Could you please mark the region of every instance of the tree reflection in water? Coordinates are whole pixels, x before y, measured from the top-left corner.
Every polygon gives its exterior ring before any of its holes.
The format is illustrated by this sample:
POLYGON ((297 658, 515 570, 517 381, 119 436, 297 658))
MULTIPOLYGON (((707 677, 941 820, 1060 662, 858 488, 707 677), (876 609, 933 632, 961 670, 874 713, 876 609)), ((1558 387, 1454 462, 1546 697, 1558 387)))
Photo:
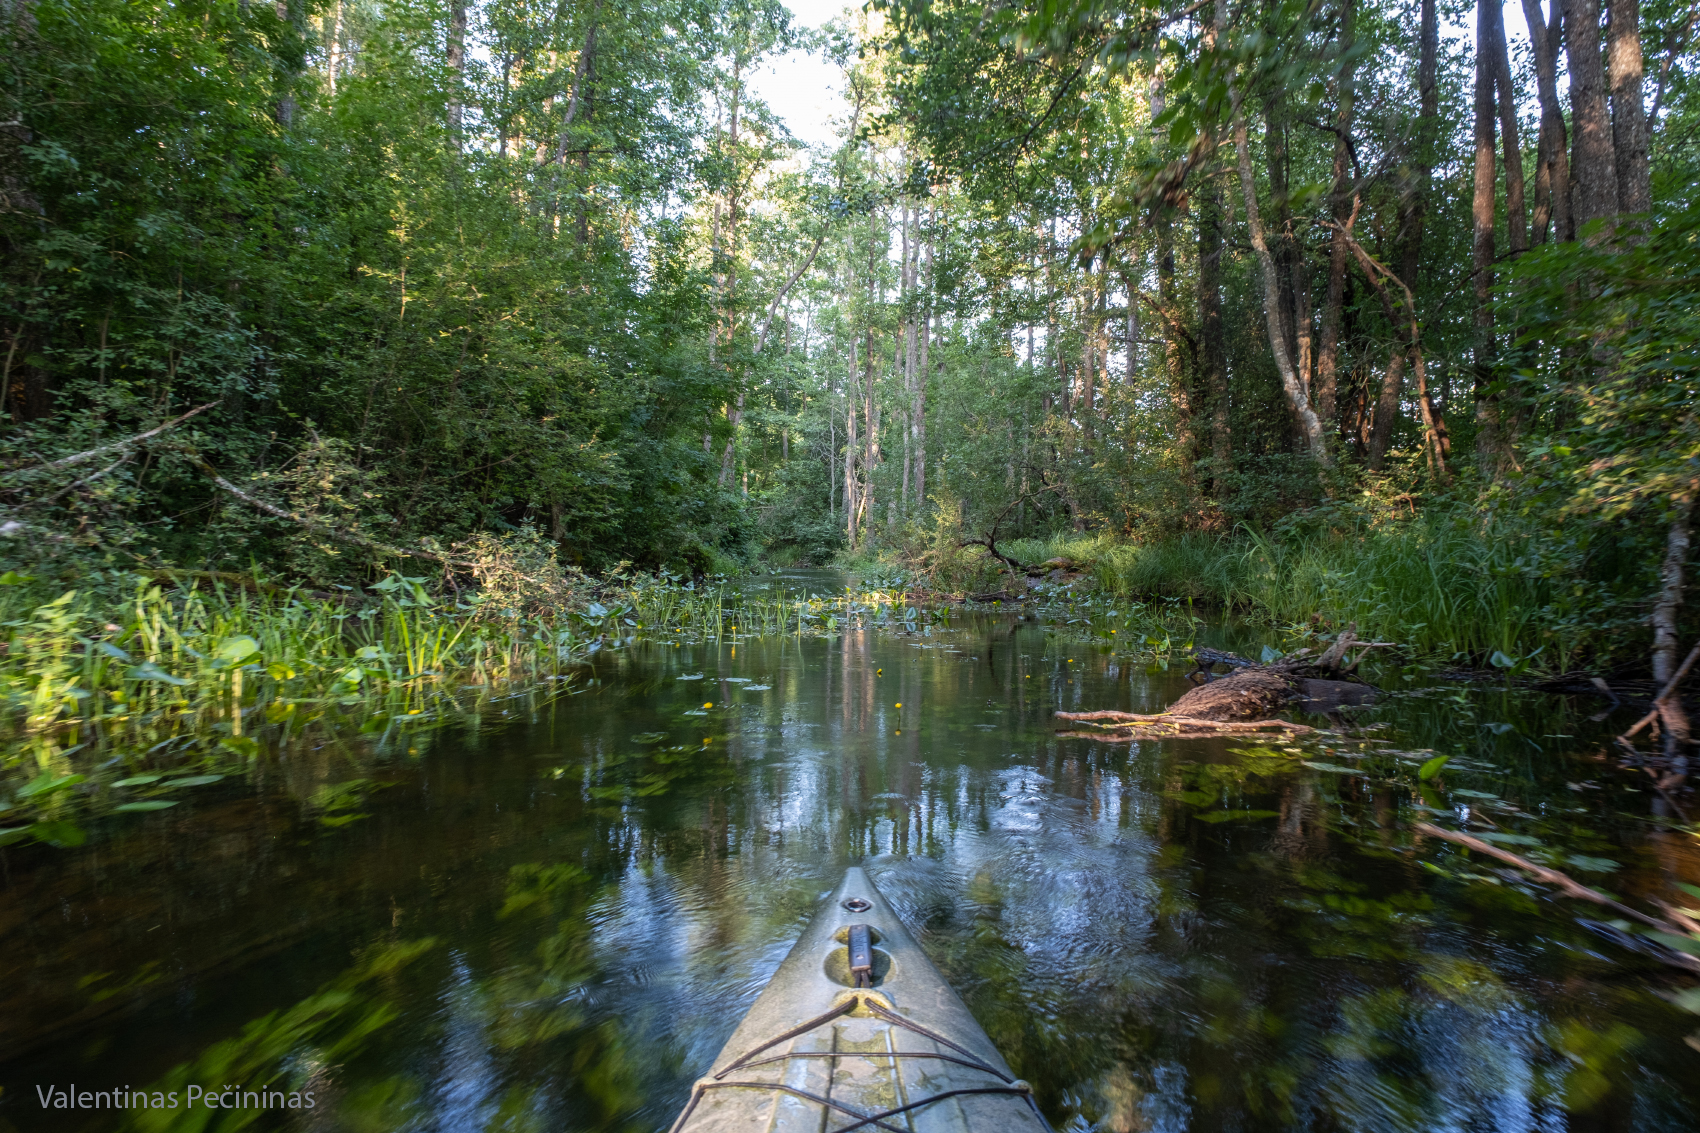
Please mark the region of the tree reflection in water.
POLYGON ((28 1082, 319 1084, 315 1114, 200 1111, 131 1115, 144 1128, 653 1130, 664 1127, 845 865, 863 859, 1060 1129, 1653 1130, 1696 1128, 1700 1054, 1683 1043, 1697 1020, 1661 998, 1684 981, 1577 921, 1590 916, 1444 846, 1412 842, 1410 822, 1470 805, 1523 846, 1622 894, 1654 894, 1673 875, 1700 882, 1700 860, 1679 835, 1648 836, 1646 799, 1587 760, 1591 725, 1563 698, 1422 684, 1355 718, 1370 729, 1299 744, 1204 741, 1102 745, 1053 735, 1056 708, 1158 709, 1185 687, 1179 678, 1031 623, 970 619, 952 631, 623 650, 601 654, 592 692, 440 734, 416 754, 361 748, 323 752, 313 773, 261 763, 241 789, 100 832, 80 851, 8 850, 2 944, 26 974, 0 993, 6 1017, 4 1118, 20 1129, 113 1129, 113 1115, 40 1111, 28 1082), (319 823, 310 801, 327 786, 358 780, 381 784, 341 826, 319 823), (1411 768, 1433 751, 1454 755, 1444 778, 1423 784, 1411 768))

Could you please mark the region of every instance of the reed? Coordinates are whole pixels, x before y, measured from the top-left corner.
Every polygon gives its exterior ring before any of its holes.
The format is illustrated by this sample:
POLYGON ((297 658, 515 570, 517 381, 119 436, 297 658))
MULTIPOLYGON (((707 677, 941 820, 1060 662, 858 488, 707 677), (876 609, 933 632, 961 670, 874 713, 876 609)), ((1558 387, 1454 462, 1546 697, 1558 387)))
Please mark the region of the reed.
POLYGON ((1235 538, 1190 535, 1146 543, 1054 540, 1043 549, 1075 560, 1091 571, 1101 592, 1122 597, 1184 596, 1242 611, 1276 624, 1330 632, 1355 623, 1360 637, 1400 642, 1416 655, 1506 670, 1566 670, 1634 647, 1646 614, 1629 596, 1648 592, 1644 572, 1636 563, 1512 518, 1441 507, 1394 523, 1315 525, 1269 534, 1241 531, 1235 538))
POLYGON ((116 809, 160 809, 171 801, 157 796, 162 789, 207 776, 182 773, 243 765, 261 755, 360 733, 379 748, 404 742, 404 734, 471 710, 498 690, 514 687, 562 689, 571 683, 572 670, 601 639, 595 627, 572 617, 492 616, 476 602, 439 602, 424 591, 420 580, 394 576, 376 585, 377 599, 358 606, 285 588, 251 591, 214 581, 175 589, 149 578, 135 579, 128 594, 69 591, 42 602, 38 589, 21 583, 0 588, 0 752, 0 844, 33 839, 69 844, 82 840, 73 818, 92 793, 116 809))

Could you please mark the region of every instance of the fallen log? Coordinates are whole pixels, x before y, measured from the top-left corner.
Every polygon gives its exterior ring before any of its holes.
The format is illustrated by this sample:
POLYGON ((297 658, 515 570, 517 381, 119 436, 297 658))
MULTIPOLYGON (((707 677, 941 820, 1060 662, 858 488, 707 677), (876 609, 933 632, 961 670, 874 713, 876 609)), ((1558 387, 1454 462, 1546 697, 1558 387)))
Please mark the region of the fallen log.
POLYGON ((1058 733, 1062 737, 1095 739, 1104 742, 1125 742, 1142 738, 1242 734, 1276 730, 1294 735, 1313 734, 1317 729, 1281 719, 1239 720, 1215 720, 1171 713, 1139 714, 1103 710, 1083 713, 1056 712, 1059 719, 1100 725, 1097 731, 1067 731, 1058 733))

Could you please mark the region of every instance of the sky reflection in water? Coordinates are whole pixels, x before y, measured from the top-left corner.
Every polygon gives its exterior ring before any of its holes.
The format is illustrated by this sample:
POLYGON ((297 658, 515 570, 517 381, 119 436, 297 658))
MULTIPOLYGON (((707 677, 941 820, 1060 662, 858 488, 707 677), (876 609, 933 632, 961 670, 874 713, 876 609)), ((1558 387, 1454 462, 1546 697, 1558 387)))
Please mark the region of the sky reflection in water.
MULTIPOLYGON (((601 655, 598 687, 502 727, 442 734, 421 754, 327 751, 304 785, 301 769, 266 776, 180 816, 121 824, 82 853, 12 852, 0 905, 0 944, 26 971, 0 1003, 8 1017, 0 1117, 21 1129, 114 1129, 113 1116, 42 1113, 33 1083, 151 1084, 188 1061, 178 1080, 317 1083, 320 1105, 310 1118, 258 1114, 257 1129, 663 1129, 845 865, 862 860, 1061 1129, 1656 1130, 1700 1129, 1700 1054, 1682 1040, 1698 1023, 1653 994, 1682 981, 1575 922, 1581 914, 1425 845, 1409 853, 1416 791, 1387 784, 1405 752, 1452 752, 1458 765, 1426 803, 1444 811, 1455 788, 1496 796, 1503 827, 1622 867, 1587 879, 1625 894, 1647 891, 1666 869, 1696 881, 1693 847, 1620 816, 1646 806, 1585 756, 1587 721, 1560 699, 1443 687, 1390 701, 1360 718, 1392 724, 1359 742, 1106 744, 1054 736, 1056 707, 1160 708, 1185 688, 1178 671, 1151 673, 1105 644, 1059 641, 1036 623, 991 619, 936 633, 633 648, 601 655), (298 803, 324 784, 365 778, 392 785, 366 795, 362 820, 325 828, 298 803), (1304 759, 1375 770, 1358 779, 1304 767, 1304 759), (431 942, 388 967, 384 948, 431 942), (244 1024, 311 1000, 315 1012, 244 1024), (91 987, 126 988, 94 1005, 91 987)), ((183 1128, 182 1115, 156 1114, 150 1128, 183 1128)))

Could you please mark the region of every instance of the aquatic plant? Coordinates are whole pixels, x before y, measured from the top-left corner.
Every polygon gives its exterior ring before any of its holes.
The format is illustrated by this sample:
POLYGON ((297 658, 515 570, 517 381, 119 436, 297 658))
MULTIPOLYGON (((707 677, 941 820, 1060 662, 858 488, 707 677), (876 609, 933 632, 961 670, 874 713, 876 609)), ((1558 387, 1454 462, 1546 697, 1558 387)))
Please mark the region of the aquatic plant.
POLYGON ((0 762, 0 846, 27 839, 77 845, 84 836, 73 818, 90 801, 122 812, 161 809, 175 804, 170 792, 221 778, 220 768, 329 733, 425 726, 499 686, 569 685, 574 667, 601 643, 600 620, 513 613, 494 617, 481 599, 439 600, 426 591, 423 579, 393 574, 373 586, 369 600, 318 596, 298 588, 229 586, 223 580, 186 580, 175 588, 151 577, 133 576, 130 596, 119 604, 77 589, 40 602, 38 586, 14 574, 0 593, 0 739, 8 742, 0 762))

